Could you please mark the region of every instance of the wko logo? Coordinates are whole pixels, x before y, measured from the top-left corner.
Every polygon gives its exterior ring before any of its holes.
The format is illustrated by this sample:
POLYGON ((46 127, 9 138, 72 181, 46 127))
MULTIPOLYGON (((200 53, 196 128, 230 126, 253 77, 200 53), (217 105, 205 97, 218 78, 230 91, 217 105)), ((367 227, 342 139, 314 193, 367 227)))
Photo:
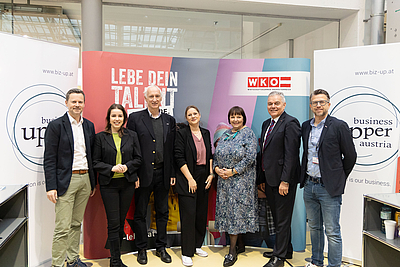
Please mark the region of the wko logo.
POLYGON ((43 172, 43 160, 44 136, 48 123, 61 115, 65 112, 65 94, 59 89, 53 86, 45 84, 39 84, 26 87, 18 93, 11 102, 6 115, 6 128, 8 137, 12 145, 14 154, 19 162, 28 169, 35 172, 43 172))
POLYGON ((248 88, 291 88, 291 77, 290 77, 284 76, 286 77, 248 77, 247 80, 247 84, 248 88))

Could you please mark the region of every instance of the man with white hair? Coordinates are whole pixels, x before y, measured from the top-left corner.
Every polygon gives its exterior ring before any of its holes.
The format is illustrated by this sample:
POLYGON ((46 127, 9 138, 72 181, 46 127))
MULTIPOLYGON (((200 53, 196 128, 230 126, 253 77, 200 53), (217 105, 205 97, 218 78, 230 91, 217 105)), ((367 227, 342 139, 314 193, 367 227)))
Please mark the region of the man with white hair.
POLYGON ((272 253, 266 252, 262 255, 271 259, 264 267, 283 267, 285 260, 292 258, 293 250, 291 242, 291 222, 300 170, 299 152, 300 142, 300 125, 297 119, 291 116, 285 112, 286 102, 283 93, 274 91, 269 94, 267 102, 267 109, 271 118, 263 122, 261 135, 262 141, 262 171, 264 175, 265 183, 265 193, 272 212, 276 231, 275 245, 272 253))
POLYGON ((144 110, 130 114, 127 124, 127 128, 136 132, 138 135, 140 146, 142 153, 143 163, 138 172, 139 187, 135 192, 135 207, 134 220, 135 242, 138 252, 137 261, 141 264, 147 264, 147 228, 146 221, 149 198, 152 192, 154 193, 154 203, 156 215, 156 225, 157 229, 156 246, 156 254, 163 262, 170 263, 172 260, 165 248, 167 243, 167 236, 166 229, 168 218, 168 200, 169 186, 175 184, 175 176, 173 150, 176 128, 176 123, 174 118, 167 114, 161 113, 160 108, 162 97, 162 93, 159 87, 155 85, 151 85, 144 90, 144 97, 148 107, 144 110))

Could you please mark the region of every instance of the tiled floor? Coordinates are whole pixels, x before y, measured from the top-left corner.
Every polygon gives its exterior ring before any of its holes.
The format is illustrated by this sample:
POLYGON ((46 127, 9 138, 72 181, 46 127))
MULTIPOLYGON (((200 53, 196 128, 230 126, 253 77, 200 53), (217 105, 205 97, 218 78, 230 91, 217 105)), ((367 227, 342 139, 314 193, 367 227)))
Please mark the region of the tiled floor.
MULTIPOLYGON (((193 256, 193 266, 222 267, 224 256, 228 251, 228 247, 216 246, 205 246, 202 248, 210 254, 206 259, 198 256, 193 256)), ((246 252, 239 255, 237 262, 232 266, 237 267, 262 267, 269 260, 261 255, 268 249, 260 248, 246 247, 246 252)), ((155 250, 150 250, 147 252, 148 258, 148 264, 142 266, 153 267, 159 266, 178 267, 182 267, 181 256, 181 251, 179 247, 167 249, 172 258, 172 263, 168 264, 162 262, 159 258, 155 256, 155 250)), ((291 264, 285 263, 285 266, 292 266, 296 267, 305 265, 306 263, 305 259, 310 257, 311 254, 309 250, 310 246, 307 246, 306 252, 295 252, 292 259, 287 261, 291 264)), ((128 266, 141 266, 137 261, 136 252, 122 255, 122 261, 128 266)), ((82 259, 88 266, 97 267, 105 267, 109 266, 109 259, 90 260, 82 259)), ((344 263, 343 266, 357 266, 359 265, 348 264, 344 263)), ((325 265, 327 265, 327 259, 325 259, 325 265)))

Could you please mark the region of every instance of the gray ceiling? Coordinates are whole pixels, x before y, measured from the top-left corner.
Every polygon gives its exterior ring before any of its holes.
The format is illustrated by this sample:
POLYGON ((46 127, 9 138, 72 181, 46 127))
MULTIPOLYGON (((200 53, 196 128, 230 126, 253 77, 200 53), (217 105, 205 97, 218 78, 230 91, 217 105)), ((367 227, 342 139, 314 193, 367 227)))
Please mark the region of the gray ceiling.
MULTIPOLYGON (((105 25, 105 46, 110 46, 105 50, 118 52, 152 54, 162 54, 172 56, 189 56, 188 51, 194 52, 199 51, 203 53, 202 57, 219 57, 236 49, 256 36, 281 23, 281 26, 250 44, 255 55, 262 53, 285 42, 289 39, 293 39, 356 13, 358 9, 341 9, 266 3, 262 0, 129 0, 108 0, 103 2, 103 18, 105 25), (164 43, 164 46, 169 46, 167 53, 160 43, 168 39, 170 43, 164 43)), ((80 1, 43 0, 39 1, 31 0, 31 4, 40 5, 62 6, 64 12, 72 22, 80 23, 80 1)), ((14 0, 18 3, 27 3, 24 1, 14 0)))

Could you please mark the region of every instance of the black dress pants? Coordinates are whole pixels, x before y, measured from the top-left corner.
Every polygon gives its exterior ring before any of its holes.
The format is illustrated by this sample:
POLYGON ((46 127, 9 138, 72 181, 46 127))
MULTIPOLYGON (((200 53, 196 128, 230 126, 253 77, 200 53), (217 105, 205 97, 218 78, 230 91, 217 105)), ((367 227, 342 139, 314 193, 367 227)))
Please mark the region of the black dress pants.
POLYGON ((287 195, 283 196, 279 194, 279 187, 270 187, 266 182, 266 193, 267 199, 271 209, 274 221, 276 232, 276 239, 273 254, 275 256, 285 259, 286 255, 293 253, 293 249, 291 241, 291 222, 295 199, 296 192, 297 188, 297 184, 289 185, 289 191, 287 195))
POLYGON ((197 188, 196 193, 191 196, 179 195, 179 208, 181 224, 181 245, 182 255, 190 257, 194 256, 195 250, 196 248, 200 248, 204 240, 206 231, 208 206, 208 190, 205 189, 205 182, 209 173, 206 169, 206 165, 198 165, 192 174, 197 184, 197 188))
POLYGON ((112 178, 110 183, 107 185, 100 185, 100 191, 104 205, 106 213, 108 225, 108 237, 109 241, 120 240, 124 235, 124 229, 125 219, 131 203, 135 190, 135 182, 128 182, 126 178, 122 177, 123 178, 112 178))
POLYGON ((146 219, 147 217, 147 211, 149 199, 152 192, 154 193, 154 201, 156 216, 156 226, 157 230, 156 245, 156 249, 158 250, 166 247, 167 243, 167 235, 166 230, 168 219, 168 196, 169 190, 165 188, 164 183, 163 168, 158 168, 153 171, 153 176, 152 183, 147 187, 140 187, 136 189, 135 198, 134 228, 135 234, 135 243, 138 250, 147 249, 148 240, 146 219))

